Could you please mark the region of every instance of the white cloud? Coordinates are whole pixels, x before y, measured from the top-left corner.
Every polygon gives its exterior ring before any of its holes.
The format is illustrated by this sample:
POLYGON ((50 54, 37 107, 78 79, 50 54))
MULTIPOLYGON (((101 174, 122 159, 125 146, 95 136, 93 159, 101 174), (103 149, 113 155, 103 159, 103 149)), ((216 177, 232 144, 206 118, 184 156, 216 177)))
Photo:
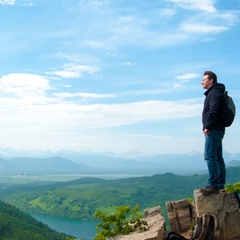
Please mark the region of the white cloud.
POLYGON ((170 92, 172 90, 169 88, 164 88, 158 89, 160 88, 154 88, 156 89, 151 89, 137 90, 127 91, 123 93, 118 94, 118 96, 125 97, 123 96, 136 95, 134 96, 139 95, 141 96, 146 95, 153 95, 166 94, 170 92))
POLYGON ((96 41, 90 40, 88 40, 84 42, 84 45, 89 46, 87 47, 99 49, 106 48, 106 44, 104 42, 95 40, 96 41))
POLYGON ((17 0, 0 0, 0 4, 5 5, 14 5, 16 1, 17 0))
MULTIPOLYGON (((114 127, 136 124, 147 122, 157 122, 168 121, 172 119, 190 118, 199 116, 202 106, 199 100, 171 101, 146 101, 122 104, 93 104, 83 105, 65 101, 57 98, 49 100, 47 104, 39 99, 38 103, 32 102, 30 98, 28 102, 22 102, 21 99, 0 98, 0 115, 1 121, 0 130, 2 135, 6 136, 0 146, 8 146, 31 149, 38 148, 63 149, 80 149, 79 148, 88 149, 90 145, 93 151, 95 148, 102 149, 112 148, 110 149, 120 151, 119 144, 118 149, 113 147, 115 138, 112 133, 108 136, 114 127)), ((124 147, 129 139, 124 139, 125 144, 120 145, 124 147)), ((130 140, 129 144, 134 144, 130 140)))
POLYGON ((23 106, 19 100, 15 99, 16 106, 12 103, 14 99, 6 99, 3 103, 3 99, 0 99, 0 103, 2 111, 0 115, 2 120, 2 126, 6 125, 10 128, 17 125, 19 129, 29 130, 37 126, 39 126, 34 131, 46 131, 53 132, 57 130, 66 131, 76 131, 76 129, 91 128, 106 128, 133 124, 145 121, 155 121, 171 119, 188 118, 198 116, 202 106, 203 105, 193 100, 189 101, 166 102, 168 101, 147 101, 122 104, 93 104, 83 105, 69 102, 59 101, 57 104, 56 100, 44 105, 41 101, 37 104, 30 102, 29 101, 27 107, 23 106), (8 113, 3 116, 4 108, 8 113))
POLYGON ((87 4, 88 6, 92 8, 97 7, 97 8, 99 7, 103 7, 109 4, 109 1, 101 0, 96 0, 86 1, 82 0, 81 3, 83 4, 87 4))
POLYGON ((78 97, 92 99, 111 98, 112 98, 115 96, 111 94, 104 94, 88 93, 73 93, 65 92, 61 92, 59 93, 55 93, 54 96, 61 98, 71 98, 78 97))
POLYGON ((200 77, 200 75, 195 73, 189 73, 179 76, 177 76, 177 79, 184 80, 192 79, 200 77))
POLYGON ((53 72, 45 72, 48 74, 54 75, 64 78, 78 78, 82 76, 82 73, 74 71, 55 71, 53 72))
POLYGON ((138 64, 135 62, 123 62, 122 64, 126 66, 136 66, 138 64))
MULTIPOLYGON (((98 14, 105 16, 100 20, 98 19, 92 26, 92 21, 88 24, 88 28, 85 32, 87 33, 85 39, 82 39, 81 44, 86 47, 97 49, 117 50, 121 46, 133 45, 134 46, 144 46, 152 48, 157 48, 182 43, 191 39, 196 39, 193 33, 203 35, 210 33, 215 34, 228 30, 228 27, 232 24, 236 23, 239 13, 236 11, 231 11, 219 12, 214 5, 215 1, 211 0, 204 0, 200 1, 192 0, 164 0, 173 4, 164 5, 162 9, 160 7, 140 16, 135 14, 130 7, 128 13, 125 12, 120 15, 117 13, 114 15, 109 8, 99 8, 98 14), (189 10, 186 15, 181 13, 185 11, 179 11, 179 7, 189 10), (180 25, 175 25, 177 21, 180 25), (99 35, 95 33, 99 31, 99 35)), ((93 9, 92 8, 88 10, 94 15, 93 9)), ((90 7, 85 1, 84 3, 89 7, 90 7)))
POLYGON ((215 12, 216 10, 214 6, 214 0, 203 0, 199 1, 195 0, 165 0, 167 1, 175 4, 179 6, 180 7, 191 10, 195 10, 202 11, 210 13, 215 12))
POLYGON ((173 87, 173 88, 177 89, 175 88, 182 88, 183 86, 183 84, 179 83, 175 83, 173 87))
POLYGON ((174 9, 170 8, 164 8, 166 9, 161 9, 159 12, 160 16, 169 17, 175 16, 174 15, 178 12, 174 9))
POLYGON ((91 66, 85 65, 80 65, 73 63, 67 63, 69 64, 64 64, 61 70, 54 71, 50 72, 46 72, 46 74, 60 76, 58 77, 67 78, 79 78, 81 77, 83 73, 92 74, 97 73, 95 72, 99 71, 99 68, 91 66))
POLYGON ((44 94, 47 90, 51 89, 51 87, 48 80, 38 75, 30 74, 21 74, 13 73, 15 74, 10 74, 1 78, 0 79, 0 89, 2 92, 13 93, 23 96, 26 94, 44 94))
POLYGON ((228 30, 228 28, 224 26, 217 26, 205 24, 197 23, 191 23, 193 24, 187 23, 183 23, 180 29, 185 32, 190 33, 194 33, 207 34, 209 33, 214 34, 222 32, 228 30))
POLYGON ((1 92, 0 97, 0 117, 3 123, 0 128, 6 128, 10 131, 14 126, 18 126, 20 131, 23 129, 31 134, 32 129, 37 128, 33 131, 45 131, 54 132, 55 130, 70 131, 80 128, 104 128, 127 125, 147 121, 155 121, 171 119, 187 118, 197 116, 202 104, 197 100, 169 101, 144 101, 115 104, 79 104, 78 101, 74 102, 70 102, 65 100, 74 97, 94 99, 103 98, 110 98, 115 97, 111 94, 83 93, 57 92, 57 88, 53 94, 48 96, 47 91, 53 89, 48 80, 41 76, 30 74, 12 74, 5 76, 0 79, 0 88, 1 92))
POLYGON ((207 12, 202 12, 198 14, 193 15, 189 15, 189 17, 184 19, 179 25, 180 26, 179 31, 184 32, 190 36, 194 33, 201 34, 216 34, 229 30, 230 26, 231 26, 239 22, 239 12, 238 10, 234 10, 232 11, 214 11, 214 12, 210 14, 207 12))
POLYGON ((0 0, 0 5, 11 5, 12 6, 17 5, 31 7, 35 5, 33 3, 29 3, 23 2, 24 3, 18 2, 18 4, 16 0, 0 0))
POLYGON ((174 84, 173 88, 180 88, 184 87, 184 84, 188 82, 192 79, 199 78, 200 76, 199 74, 195 73, 186 73, 188 74, 184 74, 176 77, 176 78, 178 81, 178 82, 174 84))
POLYGON ((227 23, 228 26, 230 26, 237 23, 238 21, 239 23, 239 17, 240 11, 238 10, 234 11, 226 11, 222 13, 217 15, 216 18, 216 19, 220 19, 218 20, 225 22, 223 23, 227 23))

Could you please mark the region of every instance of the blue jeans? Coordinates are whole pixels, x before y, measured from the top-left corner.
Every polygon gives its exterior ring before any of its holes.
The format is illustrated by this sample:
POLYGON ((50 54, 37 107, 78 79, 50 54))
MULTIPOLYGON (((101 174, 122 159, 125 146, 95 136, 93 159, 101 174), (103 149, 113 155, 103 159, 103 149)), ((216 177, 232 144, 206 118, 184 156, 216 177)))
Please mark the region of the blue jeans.
POLYGON ((207 163, 209 174, 208 184, 209 186, 218 187, 219 189, 223 189, 224 187, 226 176, 226 171, 222 150, 222 140, 224 136, 224 132, 216 130, 212 130, 209 134, 205 136, 205 142, 204 157, 207 163))

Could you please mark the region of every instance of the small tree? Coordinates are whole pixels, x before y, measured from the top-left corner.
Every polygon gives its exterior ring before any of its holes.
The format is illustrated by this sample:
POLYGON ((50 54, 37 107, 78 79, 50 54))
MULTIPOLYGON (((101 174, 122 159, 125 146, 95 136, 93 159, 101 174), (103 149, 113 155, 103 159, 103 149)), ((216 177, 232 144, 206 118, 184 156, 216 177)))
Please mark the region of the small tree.
POLYGON ((146 230, 147 228, 147 224, 142 218, 142 217, 139 212, 139 205, 137 205, 131 209, 130 206, 119 206, 116 208, 117 212, 107 215, 104 214, 100 211, 95 212, 94 215, 102 220, 102 221, 103 222, 98 224, 96 229, 97 233, 93 240, 103 240, 120 235, 126 235, 138 229, 142 231, 146 230))

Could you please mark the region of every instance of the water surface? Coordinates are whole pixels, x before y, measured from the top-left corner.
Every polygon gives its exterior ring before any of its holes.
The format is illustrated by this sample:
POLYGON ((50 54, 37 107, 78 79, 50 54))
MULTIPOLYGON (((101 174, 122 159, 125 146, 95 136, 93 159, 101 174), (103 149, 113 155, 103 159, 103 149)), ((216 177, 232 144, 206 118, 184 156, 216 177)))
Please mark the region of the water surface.
POLYGON ((91 240, 96 234, 96 227, 98 223, 97 221, 90 221, 71 219, 65 218, 61 218, 33 213, 28 213, 37 220, 48 225, 51 228, 59 232, 61 232, 75 237, 78 239, 91 240))

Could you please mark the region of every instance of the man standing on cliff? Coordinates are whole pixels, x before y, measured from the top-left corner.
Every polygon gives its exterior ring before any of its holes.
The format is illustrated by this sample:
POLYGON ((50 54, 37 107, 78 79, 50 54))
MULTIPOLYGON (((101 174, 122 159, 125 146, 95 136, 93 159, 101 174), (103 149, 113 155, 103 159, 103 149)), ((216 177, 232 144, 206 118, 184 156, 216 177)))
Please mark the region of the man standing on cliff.
POLYGON ((218 193, 220 189, 224 189, 226 174, 225 163, 224 163, 222 147, 222 140, 224 136, 225 132, 225 127, 221 123, 219 118, 220 114, 223 104, 223 94, 225 90, 225 86, 222 84, 217 82, 217 78, 216 74, 210 71, 205 71, 203 75, 202 84, 203 88, 207 90, 204 94, 205 94, 205 98, 202 116, 203 132, 205 136, 205 140, 204 157, 207 163, 208 170, 209 174, 208 184, 205 188, 201 188, 200 191, 203 195, 209 195, 213 193, 218 193))

